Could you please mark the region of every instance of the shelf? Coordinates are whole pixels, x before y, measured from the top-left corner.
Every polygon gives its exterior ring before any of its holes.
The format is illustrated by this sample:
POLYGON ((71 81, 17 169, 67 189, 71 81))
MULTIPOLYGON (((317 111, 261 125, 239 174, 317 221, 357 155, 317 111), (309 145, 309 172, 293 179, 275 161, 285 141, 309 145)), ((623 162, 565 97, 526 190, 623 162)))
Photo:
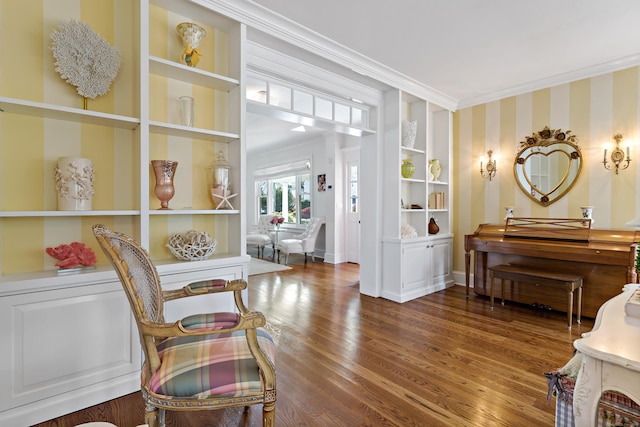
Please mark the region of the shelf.
POLYGON ((21 217, 77 217, 100 216, 133 216, 140 215, 140 210, 93 210, 91 211, 6 211, 0 212, 0 218, 21 217))
POLYGON ((402 183, 403 182, 412 183, 424 183, 427 181, 423 179, 405 178, 401 178, 402 183))
POLYGON ((4 97, 0 97, 0 112, 4 112, 27 115, 38 117, 84 123, 132 130, 137 128, 140 124, 140 120, 136 118, 73 108, 42 103, 4 97))
POLYGON ((448 212, 448 209, 429 209, 430 214, 431 213, 444 212, 448 212))
POLYGON ((448 185, 448 183, 447 182, 439 181, 430 181, 427 183, 437 185, 448 185))
POLYGON ((410 153, 420 154, 424 154, 427 153, 423 150, 412 148, 401 146, 402 151, 410 153))
POLYGON ((150 210, 148 215, 229 215, 238 214, 241 212, 238 210, 223 209, 217 210, 212 209, 210 210, 202 210, 180 209, 175 210, 171 209, 166 210, 162 209, 156 210, 150 210))
POLYGON ((150 132, 174 136, 208 140, 226 143, 238 140, 240 135, 231 133, 216 131, 205 129, 167 123, 156 121, 150 121, 150 132))
POLYGON ((401 209, 401 212, 406 213, 422 212, 426 212, 426 209, 401 209))
POLYGON ((233 89, 239 85, 239 81, 228 77, 212 73, 161 58, 149 56, 149 67, 150 73, 186 82, 227 92, 233 89))

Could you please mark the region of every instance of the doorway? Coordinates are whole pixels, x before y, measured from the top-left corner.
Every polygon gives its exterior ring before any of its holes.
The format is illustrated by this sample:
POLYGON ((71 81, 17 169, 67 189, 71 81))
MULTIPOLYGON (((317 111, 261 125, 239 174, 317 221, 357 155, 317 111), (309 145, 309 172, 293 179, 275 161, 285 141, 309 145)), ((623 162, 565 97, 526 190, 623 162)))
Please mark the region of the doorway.
POLYGON ((345 163, 346 171, 345 175, 347 192, 346 193, 347 200, 344 205, 346 208, 346 241, 345 243, 347 255, 347 262, 360 264, 360 194, 359 177, 360 173, 359 162, 359 150, 355 149, 345 150, 345 163))

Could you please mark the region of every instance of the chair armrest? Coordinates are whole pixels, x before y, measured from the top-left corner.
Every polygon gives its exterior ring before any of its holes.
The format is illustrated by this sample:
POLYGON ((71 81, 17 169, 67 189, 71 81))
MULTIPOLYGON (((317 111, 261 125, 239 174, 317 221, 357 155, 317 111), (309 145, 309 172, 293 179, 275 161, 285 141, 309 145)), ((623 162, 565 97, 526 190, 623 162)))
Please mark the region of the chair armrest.
POLYGON ((162 294, 163 301, 169 301, 185 297, 233 291, 240 291, 246 288, 247 284, 245 280, 239 279, 228 281, 224 279, 215 279, 203 281, 193 282, 186 285, 180 289, 167 291, 163 291, 162 294))
POLYGON ((143 334, 151 335, 162 338, 173 337, 202 335, 221 334, 241 330, 255 329, 266 325, 266 320, 264 316, 261 312, 250 312, 238 315, 238 320, 235 326, 229 327, 221 327, 221 322, 212 328, 206 327, 202 327, 184 326, 182 322, 192 317, 186 318, 173 323, 155 323, 146 321, 142 321, 140 325, 143 330, 143 334))

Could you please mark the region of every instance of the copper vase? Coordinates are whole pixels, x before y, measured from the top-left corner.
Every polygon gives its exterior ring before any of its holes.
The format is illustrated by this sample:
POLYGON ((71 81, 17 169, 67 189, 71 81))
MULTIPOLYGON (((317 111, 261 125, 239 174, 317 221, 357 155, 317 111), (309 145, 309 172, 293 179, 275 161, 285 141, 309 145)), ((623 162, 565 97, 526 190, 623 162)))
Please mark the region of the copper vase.
POLYGON ((429 234, 437 234, 440 230, 440 229, 435 220, 435 218, 431 218, 428 224, 428 230, 429 234))
POLYGON ((156 183, 154 191, 155 196, 160 200, 162 206, 158 209, 169 209, 168 203, 173 197, 175 193, 175 190, 173 182, 178 163, 177 161, 165 160, 152 160, 151 162, 153 166, 156 183))

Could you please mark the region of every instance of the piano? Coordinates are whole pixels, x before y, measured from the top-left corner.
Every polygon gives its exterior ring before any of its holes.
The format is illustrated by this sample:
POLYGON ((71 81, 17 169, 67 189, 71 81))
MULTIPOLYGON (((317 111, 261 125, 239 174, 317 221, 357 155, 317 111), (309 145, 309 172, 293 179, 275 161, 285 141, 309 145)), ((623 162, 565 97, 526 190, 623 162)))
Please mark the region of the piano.
MULTIPOLYGON (((476 294, 489 296, 489 267, 504 264, 508 264, 552 272, 579 274, 583 277, 582 315, 595 318, 599 307, 606 301, 620 293, 626 283, 637 283, 635 264, 637 247, 640 240, 640 231, 630 230, 592 229, 590 219, 526 218, 508 218, 504 224, 480 224, 473 234, 465 235, 465 257, 466 291, 468 297, 471 277, 471 264, 473 264, 473 289, 476 294)), ((521 303, 543 305, 559 311, 566 311, 566 292, 562 289, 557 290, 542 287, 506 283, 504 299, 521 303)), ((502 298, 499 287, 493 292, 497 298, 502 298)))

